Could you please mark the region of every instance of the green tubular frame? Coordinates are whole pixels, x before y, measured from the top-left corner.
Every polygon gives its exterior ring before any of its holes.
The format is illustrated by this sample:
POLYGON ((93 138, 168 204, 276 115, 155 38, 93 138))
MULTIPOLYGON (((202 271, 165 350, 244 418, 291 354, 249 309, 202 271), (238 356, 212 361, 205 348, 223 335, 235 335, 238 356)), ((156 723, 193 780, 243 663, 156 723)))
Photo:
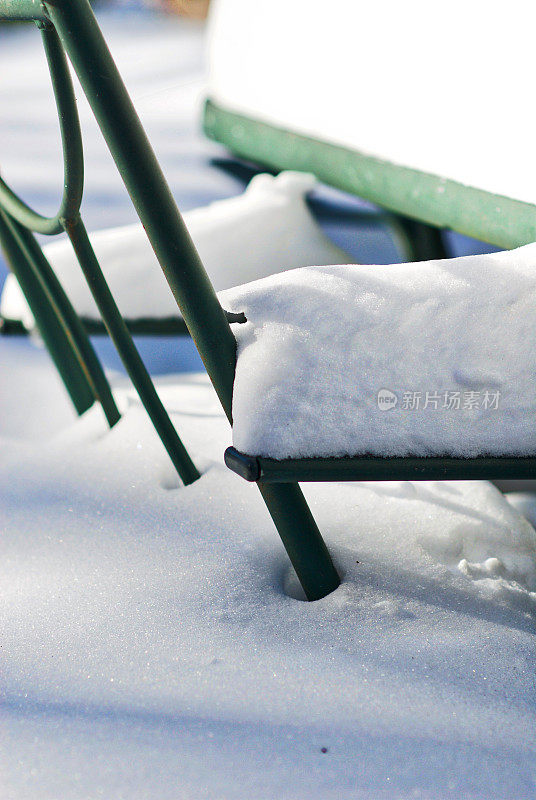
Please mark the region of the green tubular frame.
POLYGON ((7 261, 33 311, 39 331, 64 383, 70 397, 77 412, 81 414, 91 407, 95 399, 95 393, 83 363, 72 347, 66 346, 67 332, 55 306, 39 280, 39 274, 34 271, 15 232, 16 223, 0 211, 0 241, 7 261))
POLYGON ((293 169, 312 172, 323 182, 365 199, 402 217, 411 218, 432 227, 453 230, 504 249, 511 249, 536 241, 536 205, 497 195, 431 174, 398 165, 352 149, 309 137, 230 110, 210 99, 205 103, 204 130, 209 137, 223 144, 240 157, 276 170, 293 169))
POLYGON ((90 243, 79 213, 82 198, 84 177, 82 140, 74 92, 63 44, 42 3, 10 1, 0 3, 0 17, 34 19, 41 31, 59 117, 64 163, 64 189, 59 209, 53 217, 46 217, 33 210, 0 178, 0 239, 9 264, 19 282, 37 322, 39 329, 78 412, 83 413, 98 399, 111 427, 117 422, 120 416, 105 374, 89 340, 87 332, 64 292, 51 267, 31 232, 52 235, 66 231, 107 329, 131 379, 171 460, 185 485, 199 478, 199 473, 178 435, 161 401, 110 292, 90 243))
POLYGON ((536 457, 522 456, 508 456, 464 458, 441 456, 419 457, 410 456, 398 457, 377 457, 370 455, 341 458, 310 458, 277 460, 263 457, 248 456, 231 447, 225 451, 225 463, 233 471, 249 482, 285 483, 291 480, 304 482, 342 481, 425 480, 499 480, 506 479, 519 480, 536 478, 536 457))
MULTIPOLYGON (((228 321, 190 237, 98 26, 88 0, 53 0, 40 3, 35 0, 0 0, 0 17, 33 19, 53 27, 74 68, 178 305, 183 318, 201 356, 228 419, 232 422, 232 397, 236 360, 236 342, 228 321)), ((314 519, 296 482, 273 485, 260 481, 259 488, 308 598, 319 599, 337 587, 340 580, 314 519)), ((105 323, 112 309, 92 256, 86 234, 80 226, 77 214, 61 221, 78 253, 85 260, 91 286, 97 290, 105 323)))

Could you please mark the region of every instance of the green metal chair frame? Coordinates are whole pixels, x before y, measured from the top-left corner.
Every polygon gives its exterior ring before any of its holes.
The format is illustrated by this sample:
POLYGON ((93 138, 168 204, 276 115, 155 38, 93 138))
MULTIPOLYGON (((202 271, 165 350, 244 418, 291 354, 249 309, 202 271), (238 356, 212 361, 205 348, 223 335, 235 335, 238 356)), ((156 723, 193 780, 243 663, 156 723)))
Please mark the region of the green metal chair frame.
MULTIPOLYGON (((227 314, 222 308, 183 222, 132 104, 112 59, 87 0, 0 0, 0 17, 35 20, 53 47, 63 46, 76 72, 187 326, 201 356, 228 419, 232 423, 232 399, 236 360, 236 345, 227 314)), ((536 478, 536 458, 380 458, 369 456, 353 458, 322 458, 279 461, 242 454, 229 447, 225 455, 227 465, 245 479, 256 482, 308 599, 319 599, 339 586, 340 579, 314 519, 299 486, 299 481, 472 479, 479 478, 536 478)), ((66 229, 82 262, 107 326, 116 335, 120 326, 103 283, 103 279, 77 211, 45 225, 25 210, 4 185, 0 184, 0 201, 18 225, 28 223, 66 229)), ((64 129, 64 141, 74 133, 72 115, 64 129)), ((49 302, 51 294, 49 290, 43 294, 49 302)))
MULTIPOLYGON (((6 219, 10 216, 20 226, 44 233, 66 231, 79 258, 104 320, 140 391, 142 368, 127 343, 129 335, 106 285, 78 212, 82 181, 81 148, 75 161, 73 153, 79 139, 78 120, 65 106, 72 107, 67 67, 58 66, 65 61, 64 49, 78 77, 187 326, 201 356, 228 419, 232 421, 232 397, 236 360, 236 343, 226 313, 221 306, 186 228, 102 35, 88 0, 0 0, 0 19, 34 20, 42 30, 62 125, 67 190, 60 211, 54 220, 45 220, 30 209, 2 182, 0 186, 0 199, 6 219)), ((339 585, 339 578, 327 549, 299 487, 295 482, 279 485, 259 482, 259 488, 307 595, 311 599, 322 597, 339 585)), ((31 294, 32 310, 37 311, 41 303, 56 320, 54 328, 62 350, 60 364, 81 362, 77 348, 67 349, 66 342, 72 343, 71 331, 64 316, 59 313, 59 305, 36 266, 19 247, 15 266, 28 267, 25 285, 37 279, 40 289, 31 294)), ((154 422, 158 397, 152 405, 144 402, 154 422)), ((178 453, 184 449, 179 439, 178 453)), ((44 314, 35 317, 42 323, 44 314)))
POLYGON ((78 412, 83 414, 97 399, 101 404, 109 425, 113 426, 120 418, 109 384, 89 339, 87 331, 71 304, 31 231, 51 235, 66 232, 106 326, 129 375, 179 475, 186 485, 199 478, 199 473, 178 435, 159 397, 109 289, 94 253, 80 215, 84 178, 82 138, 73 87, 63 46, 54 27, 39 4, 33 3, 26 10, 23 3, 11 2, 1 11, 11 17, 32 15, 41 31, 58 112, 64 160, 64 188, 59 210, 54 217, 45 217, 33 210, 0 178, 0 238, 9 266, 17 278, 35 317, 39 330, 78 412))

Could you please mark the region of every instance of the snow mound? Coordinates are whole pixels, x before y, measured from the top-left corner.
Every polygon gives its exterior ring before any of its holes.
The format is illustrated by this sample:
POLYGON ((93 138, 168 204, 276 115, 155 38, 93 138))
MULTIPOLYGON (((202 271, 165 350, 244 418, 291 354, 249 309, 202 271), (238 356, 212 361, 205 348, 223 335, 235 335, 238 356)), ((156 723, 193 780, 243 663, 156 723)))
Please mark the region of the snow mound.
POLYGON ((503 495, 487 482, 472 481, 468 483, 462 482, 425 482, 412 484, 415 499, 441 506, 448 510, 460 512, 464 495, 471 497, 471 510, 464 508, 465 518, 463 524, 435 530, 431 536, 424 533, 418 537, 421 545, 431 556, 480 584, 480 588, 518 606, 521 601, 527 611, 535 608, 536 594, 536 533, 533 526, 533 520, 527 518, 522 504, 508 503, 503 495))
MULTIPOLYGON (((184 220, 212 281, 217 290, 258 279, 292 266, 314 264, 348 263, 349 257, 326 237, 312 216, 305 201, 306 194, 313 189, 316 179, 309 173, 285 172, 276 177, 266 174, 255 176, 242 196, 216 202, 184 214, 184 220)), ((94 232, 90 238, 101 266, 123 315, 131 319, 146 317, 179 317, 179 311, 141 224, 136 224, 94 232)), ((68 240, 63 239, 44 247, 45 252, 76 310, 85 317, 101 319, 68 240)), ((9 275, 0 301, 0 313, 8 319, 20 319, 29 330, 35 325, 33 316, 14 277, 9 275)))
POLYGON ((512 251, 419 263, 378 266, 333 266, 296 269, 221 294, 225 308, 246 313, 247 323, 233 328, 239 344, 233 406, 235 447, 244 452, 276 458, 364 454, 397 455, 449 454, 466 457, 482 454, 532 454, 536 452, 536 352, 533 345, 536 328, 536 244, 532 244, 512 251))

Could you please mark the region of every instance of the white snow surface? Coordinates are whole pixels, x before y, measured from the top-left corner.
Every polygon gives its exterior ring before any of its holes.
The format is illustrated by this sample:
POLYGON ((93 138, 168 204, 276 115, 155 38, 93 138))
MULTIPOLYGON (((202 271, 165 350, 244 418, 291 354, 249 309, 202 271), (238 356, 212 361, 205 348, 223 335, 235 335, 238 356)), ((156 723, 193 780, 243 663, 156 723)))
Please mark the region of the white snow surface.
MULTIPOLYGON (((288 560, 256 489, 223 468, 221 455, 230 438, 230 430, 205 375, 162 378, 158 390, 204 476, 193 486, 182 488, 137 399, 122 378, 114 383, 124 416, 111 432, 96 407, 74 423, 62 413, 63 430, 38 444, 2 436, 0 474, 3 516, 1 571, 2 691, 2 797, 10 799, 97 798, 299 798, 472 798, 535 797, 534 611, 536 596, 536 533, 495 488, 483 482, 340 484, 307 485, 304 489, 344 581, 337 591, 315 604, 301 601, 288 560)), ((21 364, 23 344, 2 341, 1 358, 17 397, 28 380, 21 364)), ((42 395, 58 380, 50 367, 23 401, 27 414, 40 416, 42 395)))
POLYGON ((536 244, 511 251, 421 263, 378 266, 347 265, 297 269, 222 293, 222 301, 229 310, 245 312, 248 323, 232 326, 238 341, 238 359, 233 400, 233 443, 241 452, 272 457, 340 456, 367 453, 386 455, 423 455, 534 454, 536 450, 536 353, 533 345, 536 328, 536 244), (383 390, 396 398, 396 406, 386 409, 378 406, 378 393, 383 390))
MULTIPOLYGON (((184 220, 215 288, 219 290, 264 277, 280 270, 315 263, 319 264, 346 263, 352 259, 326 237, 315 221, 305 202, 305 196, 316 184, 314 176, 305 173, 285 172, 275 177, 265 174, 255 176, 244 193, 237 197, 219 201, 184 214, 184 220)), ((89 236, 109 285, 123 315, 131 319, 147 317, 158 318, 179 316, 177 306, 141 224, 99 230, 89 236)), ((68 241, 63 238, 43 248, 45 253, 76 310, 83 316, 100 319, 99 313, 68 241)), ((0 312, 4 317, 22 320, 26 328, 31 329, 36 323, 14 276, 9 275, 0 300, 0 312)))

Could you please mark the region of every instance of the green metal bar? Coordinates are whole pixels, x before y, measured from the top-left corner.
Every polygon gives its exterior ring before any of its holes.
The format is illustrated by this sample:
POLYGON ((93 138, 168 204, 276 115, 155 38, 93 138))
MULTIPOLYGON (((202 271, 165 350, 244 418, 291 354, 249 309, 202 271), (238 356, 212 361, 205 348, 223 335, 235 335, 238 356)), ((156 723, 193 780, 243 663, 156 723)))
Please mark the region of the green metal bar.
POLYGON ((0 0, 0 20, 37 20, 46 21, 47 17, 41 0, 0 0))
MULTIPOLYGON (((131 335, 140 337, 189 336, 188 329, 180 316, 175 317, 153 318, 130 318, 122 317, 131 335)), ((108 332, 102 320, 80 315, 80 319, 87 334, 91 336, 108 336, 108 332)), ((14 333, 21 336, 28 336, 31 332, 25 328, 21 320, 0 317, 0 321, 7 327, 7 333, 0 329, 0 335, 10 335, 14 333)))
POLYGON ((261 457, 252 457, 241 453, 234 448, 228 448, 225 454, 225 461, 228 467, 248 481, 260 481, 269 483, 340 481, 426 480, 471 480, 536 479, 536 457, 480 456, 473 458, 459 458, 443 456, 417 457, 413 456, 391 457, 358 456, 350 458, 311 458, 278 460, 261 457))
MULTIPOLYGON (((123 317, 126 327, 133 336, 188 336, 188 330, 184 321, 179 315, 175 317, 151 318, 129 318, 123 317)), ((107 331, 105 325, 99 320, 81 317, 83 324, 87 331, 93 335, 107 335, 107 331)))
POLYGON ((47 12, 56 29, 72 63, 156 255, 229 419, 231 414, 236 344, 225 315, 177 208, 171 193, 112 58, 87 0, 78 0, 69 2, 45 3, 47 12))
POLYGON ((307 598, 309 601, 318 600, 335 590, 340 584, 340 579, 317 525, 300 488, 297 483, 282 483, 275 485, 260 481, 257 485, 279 534, 307 598))
POLYGON ((44 26, 38 23, 42 30, 42 36, 51 78, 59 118, 64 162, 64 186, 62 198, 57 214, 52 217, 46 217, 31 209, 0 177, 0 204, 18 223, 35 232, 52 235, 63 232, 61 220, 76 215, 80 207, 83 191, 84 173, 82 141, 74 91, 66 58, 56 32, 50 25, 44 26))
MULTIPOLYGON (((123 317, 126 325, 130 333, 137 336, 189 336, 189 332, 182 317, 178 315, 174 316, 156 318, 150 317, 129 318, 123 317)), ((107 333, 106 328, 101 320, 96 320, 85 317, 81 317, 83 323, 87 331, 93 335, 104 335, 107 333)), ((236 322, 241 323, 245 323, 246 319, 244 315, 226 311, 225 313, 227 320, 231 323, 236 322)))
MULTIPOLYGON (((87 0, 73 0, 56 4, 44 3, 47 11, 69 56, 156 255, 227 416, 232 422, 232 397, 236 358, 236 343, 225 314, 187 230, 112 58, 87 0)), ((299 561, 298 553, 311 564, 316 560, 316 574, 308 574, 304 588, 308 597, 317 598, 337 588, 339 579, 326 549, 314 545, 320 534, 297 486, 261 488, 265 502, 289 553, 299 561)), ((297 573, 304 576, 304 571, 298 562, 297 573)))
POLYGON ((311 138, 225 109, 213 101, 207 101, 205 109, 204 128, 208 136, 222 143, 239 156, 276 170, 295 169, 314 173, 321 181, 361 197, 396 213, 445 229, 450 229, 505 249, 515 248, 536 241, 536 206, 463 185, 454 181, 394 164, 351 149, 311 138))
MULTIPOLYGON (((144 337, 157 336, 190 336, 183 318, 178 315, 176 316, 154 318, 154 317, 123 318, 129 332, 134 336, 144 337)), ((102 320, 80 315, 80 319, 87 333, 92 336, 107 336, 108 332, 102 320)), ((11 319, 0 317, 0 321, 4 323, 9 330, 8 335, 12 333, 23 336, 29 334, 21 320, 11 319)), ((228 322, 246 323, 245 315, 225 311, 228 322)), ((0 335, 4 333, 1 329, 0 335)))
MULTIPOLYGON (((45 293, 47 305, 53 309, 58 323, 64 331, 64 349, 70 348, 84 373, 89 384, 94 398, 99 400, 110 428, 121 418, 114 400, 109 384, 102 367, 83 326, 49 263, 35 239, 29 231, 14 220, 5 216, 4 220, 33 273, 33 280, 40 285, 41 293, 45 293)), ((34 303, 31 307, 33 313, 39 315, 39 309, 34 303)), ((28 273, 27 282, 31 279, 28 273)))
POLYGON ((55 308, 39 281, 35 280, 35 275, 32 266, 12 230, 4 213, 0 209, 0 242, 10 268, 17 280, 34 316, 42 338, 78 414, 82 414, 91 407, 95 399, 91 384, 62 325, 57 316, 55 308))
POLYGON ((65 220, 64 225, 89 287, 111 338, 150 418, 183 483, 187 485, 195 481, 200 475, 177 433, 158 395, 148 372, 139 354, 107 284, 81 219, 73 220, 65 220))

